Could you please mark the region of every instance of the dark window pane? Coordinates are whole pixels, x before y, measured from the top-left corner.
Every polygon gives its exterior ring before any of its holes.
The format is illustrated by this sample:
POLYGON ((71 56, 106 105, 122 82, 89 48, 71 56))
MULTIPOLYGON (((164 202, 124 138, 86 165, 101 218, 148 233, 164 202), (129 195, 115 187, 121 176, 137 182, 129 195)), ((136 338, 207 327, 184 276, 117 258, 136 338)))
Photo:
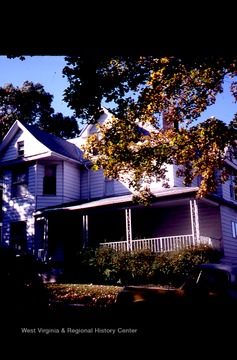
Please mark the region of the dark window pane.
POLYGON ((56 165, 49 165, 45 166, 45 174, 43 182, 43 194, 54 195, 56 195, 56 165))

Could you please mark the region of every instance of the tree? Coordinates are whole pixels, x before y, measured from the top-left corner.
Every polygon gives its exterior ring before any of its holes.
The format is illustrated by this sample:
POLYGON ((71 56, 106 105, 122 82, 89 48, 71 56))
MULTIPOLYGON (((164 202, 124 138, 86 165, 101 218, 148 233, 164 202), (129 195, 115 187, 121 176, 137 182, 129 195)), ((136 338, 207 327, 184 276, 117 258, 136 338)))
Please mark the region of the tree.
POLYGON ((10 83, 6 84, 4 87, 0 87, 0 123, 1 141, 14 122, 18 119, 32 125, 36 125, 41 129, 49 132, 55 135, 65 138, 69 138, 73 137, 79 133, 78 124, 74 117, 65 117, 65 119, 61 113, 54 114, 54 110, 51 105, 54 96, 46 92, 40 83, 35 84, 29 81, 25 81, 21 88, 15 87, 10 83))
POLYGON ((214 192, 219 184, 228 179, 229 175, 233 175, 233 169, 227 166, 226 157, 235 155, 237 122, 237 115, 233 113, 233 120, 228 124, 221 120, 212 118, 196 125, 192 125, 207 107, 215 103, 217 94, 223 92, 223 85, 226 78, 232 79, 230 89, 236 102, 237 96, 237 83, 234 78, 237 74, 237 59, 228 57, 177 58, 172 56, 159 58, 150 56, 136 56, 132 57, 90 57, 89 59, 81 57, 66 57, 67 64, 62 73, 68 77, 69 86, 65 91, 65 100, 82 120, 96 123, 102 110, 102 101, 107 102, 114 119, 110 122, 98 127, 100 135, 95 134, 89 137, 85 152, 85 156, 93 161, 95 170, 103 167, 105 175, 115 179, 122 179, 130 173, 130 181, 129 185, 139 192, 142 200, 150 199, 152 195, 148 188, 141 188, 142 179, 148 182, 155 178, 167 187, 165 164, 176 164, 180 166, 176 176, 183 176, 185 186, 191 184, 195 176, 202 177, 198 196, 206 196, 209 192, 214 192), (141 131, 141 125, 149 128, 148 134, 141 131), (168 126, 164 128, 161 122, 163 118, 168 126), (97 157, 92 156, 93 147, 97 152, 97 157))

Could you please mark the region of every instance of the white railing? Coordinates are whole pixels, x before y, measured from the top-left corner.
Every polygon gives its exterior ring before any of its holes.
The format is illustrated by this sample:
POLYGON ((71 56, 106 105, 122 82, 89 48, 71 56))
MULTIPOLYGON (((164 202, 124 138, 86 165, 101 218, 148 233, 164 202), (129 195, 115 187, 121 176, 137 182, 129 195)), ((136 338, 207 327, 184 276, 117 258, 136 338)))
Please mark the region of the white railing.
MULTIPOLYGON (((153 252, 158 252, 175 251, 179 250, 184 247, 190 247, 196 244, 194 243, 193 235, 179 235, 175 236, 161 237, 155 238, 139 239, 131 240, 130 243, 126 241, 110 242, 98 244, 103 247, 113 248, 116 251, 130 251, 128 250, 134 251, 138 250, 149 249, 153 252)), ((209 237, 200 236, 198 243, 205 243, 211 245, 213 240, 209 237)))

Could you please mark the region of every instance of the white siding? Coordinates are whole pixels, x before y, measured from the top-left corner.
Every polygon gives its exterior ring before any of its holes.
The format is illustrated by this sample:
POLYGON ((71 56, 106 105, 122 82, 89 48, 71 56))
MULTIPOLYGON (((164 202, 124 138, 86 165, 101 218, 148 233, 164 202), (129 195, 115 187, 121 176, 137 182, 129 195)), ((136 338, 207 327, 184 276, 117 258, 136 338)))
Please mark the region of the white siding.
POLYGON ((103 197, 104 193, 104 181, 103 170, 94 171, 91 169, 87 170, 89 169, 83 168, 85 169, 81 169, 80 176, 81 181, 80 182, 80 188, 81 194, 80 196, 82 200, 88 200, 103 197))
POLYGON ((56 177, 56 196, 54 195, 44 195, 43 192, 44 167, 44 164, 38 163, 37 164, 37 177, 35 185, 36 187, 37 209, 38 209, 63 203, 63 192, 62 171, 62 163, 60 162, 51 162, 51 164, 57 164, 56 177))
POLYGON ((222 195, 225 200, 231 201, 237 205, 237 201, 232 198, 231 199, 231 194, 230 187, 231 183, 230 180, 227 180, 224 184, 220 185, 222 186, 222 195))
MULTIPOLYGON (((28 189, 29 191, 27 196, 20 198, 11 198, 12 176, 12 171, 4 171, 4 176, 5 182, 3 192, 3 204, 2 208, 3 224, 3 244, 9 241, 10 235, 10 226, 11 222, 22 221, 26 221, 27 236, 27 240, 30 248, 33 241, 34 231, 34 218, 32 217, 32 213, 35 209, 35 203, 34 188, 29 183, 28 189)), ((30 166, 28 174, 29 174, 29 182, 32 181, 34 182, 34 166, 30 166)))
MULTIPOLYGON (((169 164, 165 166, 167 171, 166 171, 165 175, 167 179, 167 185, 168 183, 169 187, 180 186, 184 186, 183 183, 183 177, 178 177, 176 176, 176 172, 178 168, 178 166, 169 164)), ((162 181, 160 182, 153 181, 155 182, 151 183, 151 189, 156 189, 163 188, 162 181)))
MULTIPOLYGON (((103 170, 94 171, 90 169, 83 168, 80 172, 80 189, 81 193, 80 198, 83 200, 88 200, 92 199, 101 198, 105 196, 105 180, 103 170)), ((114 180, 114 190, 112 194, 110 195, 117 195, 115 196, 132 193, 131 192, 127 186, 126 186, 121 182, 114 180)))
POLYGON ((80 176, 80 198, 83 200, 89 200, 90 198, 90 172, 92 171, 85 169, 81 169, 80 176))
POLYGON ((225 258, 226 257, 233 258, 237 258, 237 238, 234 238, 232 234, 232 227, 231 223, 232 221, 237 222, 237 214, 236 210, 231 208, 224 205, 221 205, 221 221, 223 237, 224 251, 225 258))
POLYGON ((24 141, 24 153, 26 157, 28 156, 32 156, 38 154, 42 154, 46 152, 47 152, 47 148, 38 141, 30 134, 28 132, 24 132, 20 129, 13 138, 9 145, 5 150, 1 158, 0 157, 0 161, 7 161, 15 159, 18 157, 17 150, 17 142, 20 141, 24 141))
POLYGON ((71 164, 64 162, 52 162, 51 160, 50 164, 57 164, 56 173, 56 195, 43 195, 43 187, 44 169, 45 163, 37 163, 37 178, 35 183, 36 189, 37 205, 37 209, 69 202, 79 200, 80 198, 80 178, 79 169, 75 166, 71 164))
POLYGON ((177 206, 169 208, 165 208, 159 213, 158 226, 154 235, 154 237, 165 236, 182 235, 187 234, 191 234, 191 228, 190 209, 189 205, 184 205, 186 206, 177 206))
POLYGON ((209 237, 220 240, 221 243, 222 236, 222 232, 220 214, 220 207, 218 206, 213 205, 209 205, 201 201, 198 204, 198 211, 200 227, 200 235, 209 237))
POLYGON ((70 163, 64 162, 63 169, 63 180, 64 184, 63 185, 64 189, 64 193, 63 198, 64 196, 64 202, 66 202, 75 201, 80 199, 80 173, 79 166, 70 163))
POLYGON ((91 194, 91 198, 100 198, 104 196, 104 179, 103 170, 100 170, 96 171, 91 171, 90 181, 90 185, 91 191, 90 189, 91 194))
POLYGON ((114 182, 114 195, 118 196, 119 195, 127 194, 131 193, 131 190, 122 183, 116 180, 114 182))

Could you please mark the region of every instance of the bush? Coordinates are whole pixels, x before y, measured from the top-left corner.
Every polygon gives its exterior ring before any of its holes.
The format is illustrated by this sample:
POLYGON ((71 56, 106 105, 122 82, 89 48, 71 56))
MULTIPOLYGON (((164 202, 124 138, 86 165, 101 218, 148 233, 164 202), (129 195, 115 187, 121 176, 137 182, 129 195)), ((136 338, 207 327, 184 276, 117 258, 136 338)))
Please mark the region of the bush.
POLYGON ((200 263, 209 262, 218 262, 222 254, 210 246, 206 245, 199 245, 189 248, 185 248, 176 252, 154 253, 147 249, 129 252, 118 252, 110 248, 103 247, 95 249, 89 248, 82 249, 76 256, 74 269, 74 279, 77 283, 110 285, 146 284, 180 286, 190 274, 200 263))
POLYGON ((201 244, 188 248, 184 248, 180 251, 167 253, 157 254, 155 260, 153 264, 153 272, 154 280, 158 281, 161 285, 165 284, 177 287, 180 286, 199 264, 203 263, 207 263, 218 262, 222 256, 222 254, 210 246, 201 244))

